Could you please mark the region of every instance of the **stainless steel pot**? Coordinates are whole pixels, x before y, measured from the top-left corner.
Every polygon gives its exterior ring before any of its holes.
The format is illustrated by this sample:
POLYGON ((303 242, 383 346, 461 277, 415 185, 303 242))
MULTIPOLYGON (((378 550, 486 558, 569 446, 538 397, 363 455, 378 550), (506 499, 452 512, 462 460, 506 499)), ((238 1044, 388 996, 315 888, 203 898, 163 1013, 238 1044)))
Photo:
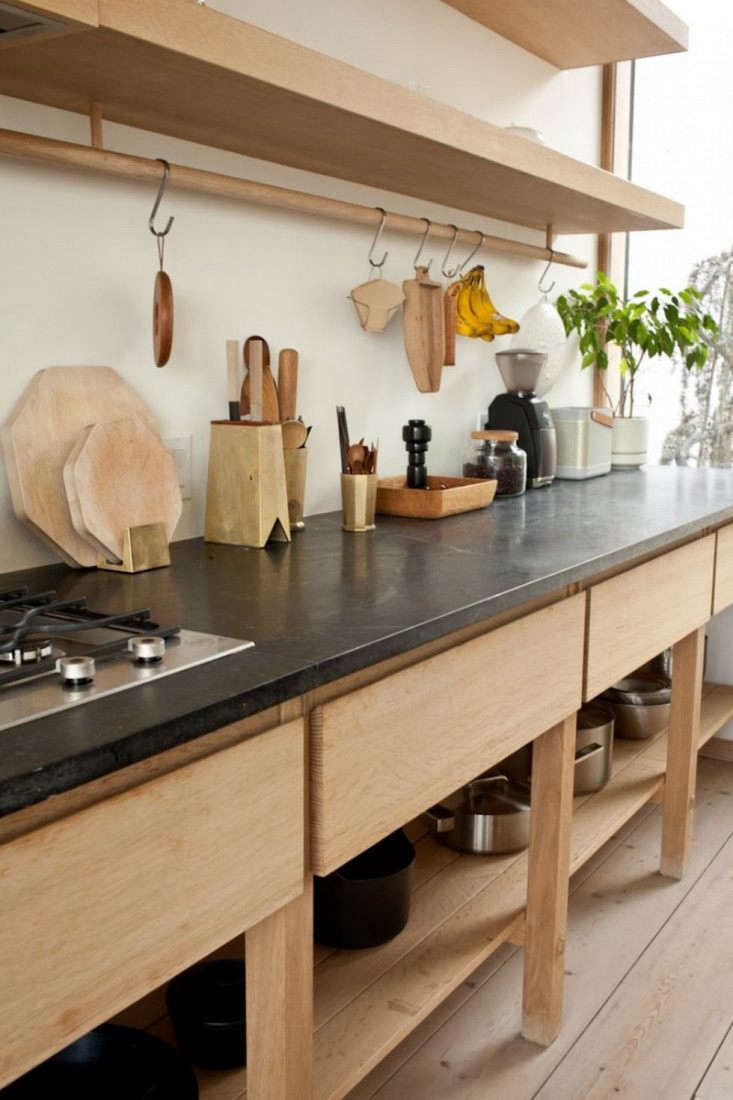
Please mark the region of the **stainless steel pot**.
POLYGON ((643 677, 632 677, 616 683, 600 696, 600 701, 612 709, 615 719, 615 731, 618 738, 639 740, 651 738, 668 727, 671 707, 671 689, 668 681, 663 678, 643 677))
POLYGON ((614 727, 614 714, 609 706, 598 703, 588 703, 578 712, 576 742, 574 789, 576 795, 592 793, 601 789, 610 780, 613 755, 614 727))
POLYGON ((530 810, 528 790, 511 783, 503 774, 478 778, 444 801, 425 812, 423 819, 443 842, 454 849, 476 854, 498 854, 519 851, 528 846, 530 810))
POLYGON ((624 739, 648 739, 663 731, 669 723, 671 704, 665 703, 650 705, 623 703, 616 700, 609 699, 605 700, 613 711, 615 718, 615 730, 618 737, 624 739))
POLYGON ((671 699, 671 688, 669 680, 663 677, 639 676, 634 676, 618 681, 604 693, 605 697, 626 704, 632 704, 644 706, 651 706, 669 703, 671 699))

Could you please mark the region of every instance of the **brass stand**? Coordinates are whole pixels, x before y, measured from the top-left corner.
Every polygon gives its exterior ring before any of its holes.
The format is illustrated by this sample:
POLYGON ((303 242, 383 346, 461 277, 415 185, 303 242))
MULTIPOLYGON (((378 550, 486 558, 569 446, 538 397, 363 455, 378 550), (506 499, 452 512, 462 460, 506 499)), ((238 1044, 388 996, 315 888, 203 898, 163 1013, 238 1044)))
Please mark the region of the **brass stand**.
POLYGON ((353 532, 364 532, 374 530, 375 526, 375 512, 377 485, 377 474, 341 474, 342 503, 342 524, 343 530, 353 532))
POLYGON ((171 565, 170 551, 165 526, 162 522, 126 528, 123 541, 123 555, 121 563, 111 562, 100 556, 97 562, 97 568, 116 572, 135 573, 171 565))
POLYGON ((296 449, 283 451, 290 526, 291 530, 302 530, 305 526, 303 517, 307 464, 307 447, 301 447, 296 449))

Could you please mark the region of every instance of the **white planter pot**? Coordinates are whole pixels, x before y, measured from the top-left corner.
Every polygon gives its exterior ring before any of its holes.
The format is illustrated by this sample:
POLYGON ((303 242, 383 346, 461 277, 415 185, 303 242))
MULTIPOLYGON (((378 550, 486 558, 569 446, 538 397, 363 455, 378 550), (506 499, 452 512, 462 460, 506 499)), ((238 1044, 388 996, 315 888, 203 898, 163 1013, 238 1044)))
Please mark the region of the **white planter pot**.
POLYGON ((649 424, 647 417, 613 417, 612 451, 612 467, 617 468, 636 469, 645 463, 647 458, 649 424))

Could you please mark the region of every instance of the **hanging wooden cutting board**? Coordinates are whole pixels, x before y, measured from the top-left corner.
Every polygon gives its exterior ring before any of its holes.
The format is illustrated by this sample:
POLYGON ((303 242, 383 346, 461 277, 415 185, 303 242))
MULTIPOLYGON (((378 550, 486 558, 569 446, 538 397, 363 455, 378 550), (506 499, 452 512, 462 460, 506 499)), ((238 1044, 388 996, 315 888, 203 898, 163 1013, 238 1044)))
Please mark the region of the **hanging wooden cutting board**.
POLYGON ((174 460, 157 435, 137 416, 89 426, 82 431, 65 464, 63 474, 66 494, 75 530, 101 555, 111 561, 121 559, 125 532, 129 528, 146 524, 163 523, 170 541, 183 508, 174 460))
POLYGON ((442 284, 429 280, 427 267, 417 267, 416 277, 403 283, 405 298, 403 313, 404 329, 404 341, 407 357, 419 392, 437 392, 440 387, 445 352, 444 333, 444 308, 442 284))
POLYGON ((19 519, 28 524, 68 565, 89 567, 96 564, 97 554, 93 547, 74 530, 62 480, 64 465, 82 429, 90 424, 101 423, 130 415, 137 416, 154 432, 158 430, 155 418, 135 392, 113 369, 108 367, 68 366, 46 368, 35 375, 3 427, 2 438, 6 468, 14 510, 19 519))

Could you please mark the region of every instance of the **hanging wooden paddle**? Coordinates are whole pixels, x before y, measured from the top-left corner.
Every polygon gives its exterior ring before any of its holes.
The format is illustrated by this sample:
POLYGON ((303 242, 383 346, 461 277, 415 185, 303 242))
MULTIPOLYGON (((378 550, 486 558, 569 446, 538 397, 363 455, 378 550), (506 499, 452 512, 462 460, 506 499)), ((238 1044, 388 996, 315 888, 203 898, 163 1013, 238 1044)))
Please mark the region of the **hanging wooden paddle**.
POLYGON ((149 229, 156 239, 159 261, 159 269, 155 276, 153 306, 153 346, 156 366, 161 367, 168 362, 172 348, 174 311, 172 286, 170 278, 164 269, 164 260, 165 238, 169 232, 174 221, 174 217, 169 217, 165 229, 161 231, 155 229, 154 221, 168 181, 170 167, 167 161, 157 157, 164 167, 164 174, 149 220, 149 229))

